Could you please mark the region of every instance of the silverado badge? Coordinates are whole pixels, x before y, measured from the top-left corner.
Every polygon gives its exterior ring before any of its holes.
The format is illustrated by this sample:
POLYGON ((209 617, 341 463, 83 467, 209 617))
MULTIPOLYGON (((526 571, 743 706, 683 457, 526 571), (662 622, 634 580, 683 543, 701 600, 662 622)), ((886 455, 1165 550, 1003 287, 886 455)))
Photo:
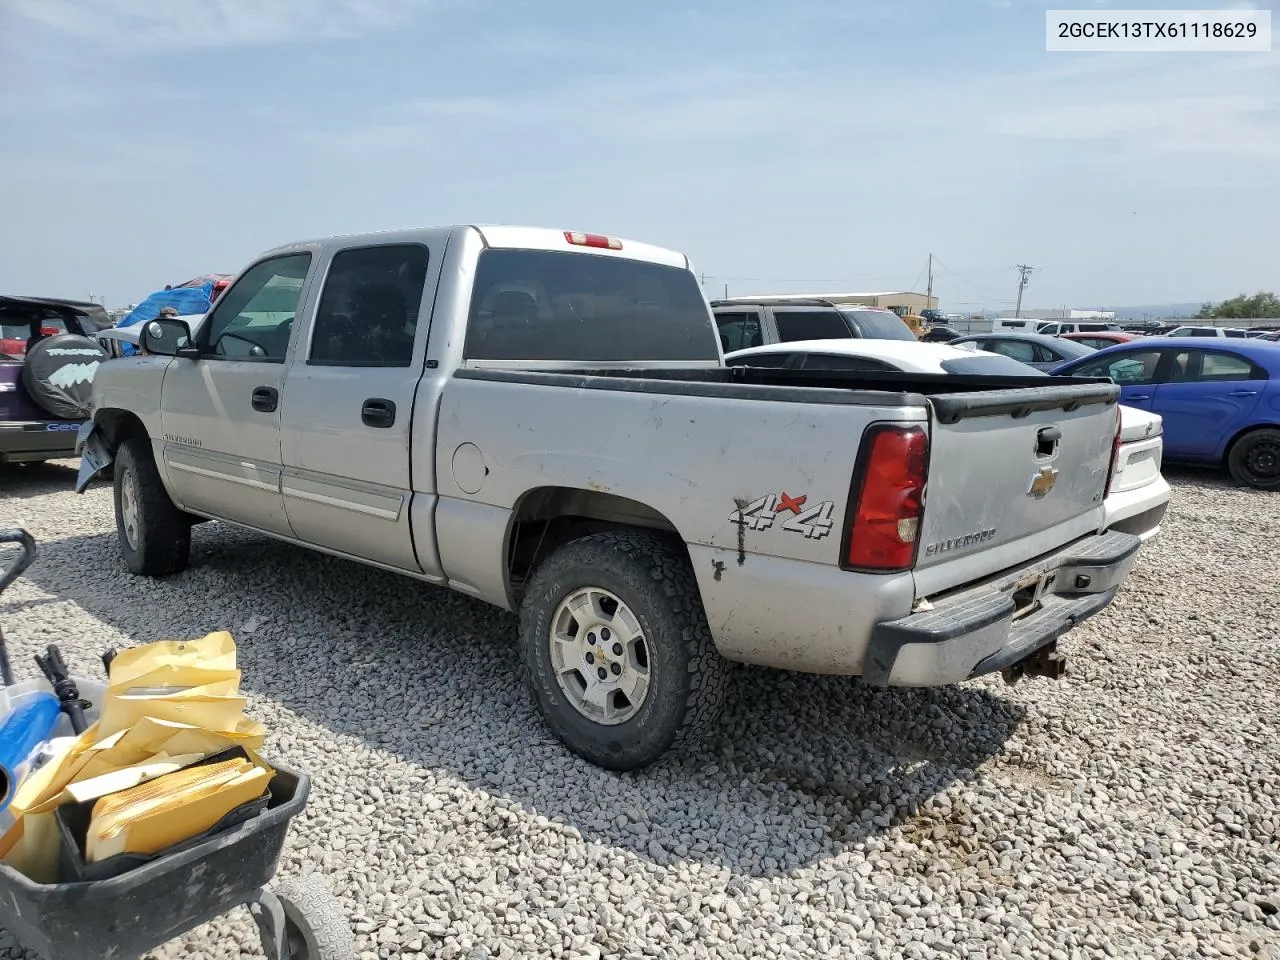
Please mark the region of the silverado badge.
POLYGON ((1042 499, 1054 488, 1059 471, 1051 467, 1042 467, 1032 478, 1027 495, 1037 499, 1042 499))

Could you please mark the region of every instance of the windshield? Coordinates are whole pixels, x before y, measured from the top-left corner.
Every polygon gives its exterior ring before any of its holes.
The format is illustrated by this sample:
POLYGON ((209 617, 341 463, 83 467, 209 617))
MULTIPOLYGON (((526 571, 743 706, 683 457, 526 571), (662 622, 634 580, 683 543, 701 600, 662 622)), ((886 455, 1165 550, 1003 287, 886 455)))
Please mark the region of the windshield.
POLYGON ((917 339, 905 322, 891 311, 845 309, 840 312, 853 321, 865 339, 878 339, 912 341, 917 339))

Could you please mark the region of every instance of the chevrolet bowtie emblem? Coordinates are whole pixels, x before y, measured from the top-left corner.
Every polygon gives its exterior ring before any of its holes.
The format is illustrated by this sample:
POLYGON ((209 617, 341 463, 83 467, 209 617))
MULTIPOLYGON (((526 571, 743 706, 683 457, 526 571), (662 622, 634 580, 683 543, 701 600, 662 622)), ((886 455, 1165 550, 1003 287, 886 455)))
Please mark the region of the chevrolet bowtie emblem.
POLYGON ((1054 487, 1059 471, 1051 467, 1043 467, 1032 478, 1028 492, 1028 496, 1038 499, 1045 497, 1054 487))

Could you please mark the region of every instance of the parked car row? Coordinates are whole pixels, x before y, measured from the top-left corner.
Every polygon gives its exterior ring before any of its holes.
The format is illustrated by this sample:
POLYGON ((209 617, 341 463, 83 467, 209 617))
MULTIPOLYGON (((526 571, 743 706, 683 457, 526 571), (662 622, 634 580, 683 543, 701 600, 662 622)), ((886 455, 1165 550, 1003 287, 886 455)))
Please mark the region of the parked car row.
MULTIPOLYGON (((1280 358, 1280 332, 1185 326, 1174 328, 1163 339, 1115 329, 1113 324, 1077 321, 1004 320, 997 321, 991 333, 961 335, 950 330, 919 338, 926 343, 943 341, 956 348, 996 354, 1043 372, 1111 378, 1122 386, 1124 402, 1159 414, 1166 420, 1163 456, 1170 461, 1226 468, 1237 482, 1262 489, 1280 489, 1280 400, 1272 378, 1280 375, 1274 365, 1280 358), (1116 367, 1100 357, 1114 357, 1119 350, 1116 367), (1181 347, 1174 352, 1164 339, 1181 347)), ((807 343, 856 339, 876 345, 861 352, 854 346, 823 355, 840 369, 868 369, 866 362, 877 354, 919 341, 889 310, 881 327, 860 328, 844 316, 845 308, 819 300, 791 301, 786 298, 757 298, 712 303, 726 356, 734 358, 751 357, 753 364, 780 365, 807 343)))

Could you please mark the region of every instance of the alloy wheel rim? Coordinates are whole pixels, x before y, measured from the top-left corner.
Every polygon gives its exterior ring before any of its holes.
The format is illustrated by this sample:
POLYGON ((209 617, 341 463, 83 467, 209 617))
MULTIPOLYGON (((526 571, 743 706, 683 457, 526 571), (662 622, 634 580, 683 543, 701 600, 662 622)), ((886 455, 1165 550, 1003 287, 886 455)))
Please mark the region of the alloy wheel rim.
POLYGON ((136 550, 138 541, 139 515, 136 485, 132 471, 127 471, 121 479, 121 512, 124 531, 129 547, 136 550))
POLYGON ((637 617, 623 601, 610 591, 597 587, 584 587, 573 591, 559 604, 552 618, 549 638, 551 662, 560 689, 579 714, 596 723, 612 726, 627 722, 640 711, 648 695, 651 683, 651 667, 648 645, 637 617))

